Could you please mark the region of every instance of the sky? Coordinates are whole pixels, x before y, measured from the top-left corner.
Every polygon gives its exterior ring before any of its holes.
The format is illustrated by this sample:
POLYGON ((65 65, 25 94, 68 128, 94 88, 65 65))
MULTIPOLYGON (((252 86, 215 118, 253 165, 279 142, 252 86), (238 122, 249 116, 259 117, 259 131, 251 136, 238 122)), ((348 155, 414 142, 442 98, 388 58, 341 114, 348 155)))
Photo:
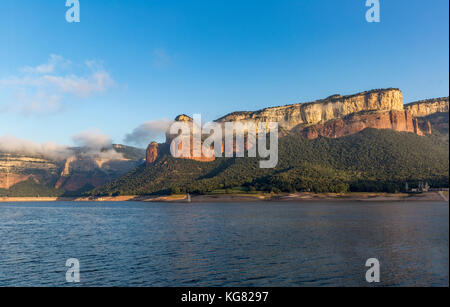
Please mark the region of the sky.
POLYGON ((366 22, 366 0, 157 0, 80 0, 80 23, 66 22, 66 0, 0 0, 0 135, 41 143, 49 141, 67 145, 74 144, 79 133, 109 136, 113 143, 124 143, 143 147, 153 139, 159 140, 159 128, 179 114, 201 114, 205 122, 239 110, 256 110, 267 107, 311 101, 335 94, 351 94, 376 88, 396 87, 403 91, 405 103, 422 99, 449 96, 449 0, 380 0, 380 23, 366 22))

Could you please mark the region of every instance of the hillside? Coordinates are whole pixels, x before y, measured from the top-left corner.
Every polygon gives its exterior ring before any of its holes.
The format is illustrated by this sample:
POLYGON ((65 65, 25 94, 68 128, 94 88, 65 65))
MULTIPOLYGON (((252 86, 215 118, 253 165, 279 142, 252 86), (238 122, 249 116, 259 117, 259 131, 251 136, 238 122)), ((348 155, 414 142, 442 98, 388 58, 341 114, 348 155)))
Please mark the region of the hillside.
POLYGON ((151 165, 142 165, 126 175, 90 192, 89 195, 139 195, 181 193, 188 191, 192 193, 206 193, 221 189, 242 188, 247 190, 336 192, 355 191, 386 191, 393 192, 402 190, 406 181, 412 188, 421 181, 427 181, 432 187, 448 187, 449 157, 448 142, 434 136, 420 136, 410 133, 373 129, 369 128, 358 133, 336 139, 321 137, 312 140, 296 135, 290 135, 280 139, 278 166, 274 169, 259 169, 257 158, 219 158, 211 162, 199 162, 191 160, 173 158, 163 149, 151 165))
POLYGON ((94 188, 102 185, 127 173, 143 162, 145 154, 144 150, 122 145, 114 145, 95 154, 84 148, 70 148, 66 151, 71 154, 64 157, 50 157, 37 154, 4 152, 0 152, 0 196, 48 196, 79 195, 94 188))

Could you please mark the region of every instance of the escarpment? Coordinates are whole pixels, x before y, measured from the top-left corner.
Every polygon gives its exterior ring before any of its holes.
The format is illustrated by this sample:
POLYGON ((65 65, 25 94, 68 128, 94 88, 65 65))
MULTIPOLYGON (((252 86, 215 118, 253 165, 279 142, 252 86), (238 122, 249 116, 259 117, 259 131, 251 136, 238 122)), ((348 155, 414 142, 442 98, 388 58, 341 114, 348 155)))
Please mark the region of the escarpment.
POLYGON ((58 195, 64 192, 75 192, 101 186, 122 175, 130 171, 142 162, 145 152, 139 149, 121 145, 114 145, 109 150, 98 154, 94 155, 84 148, 72 148, 73 155, 58 159, 43 156, 16 152, 0 152, 0 195, 10 193, 10 189, 19 187, 22 192, 25 191, 33 196, 39 195, 41 193, 50 193, 58 195))
POLYGON ((405 105, 405 109, 411 113, 415 117, 425 117, 437 113, 444 113, 449 112, 449 97, 442 97, 444 98, 429 99, 415 102, 405 105))
POLYGON ((295 132, 304 136, 311 140, 321 136, 332 138, 337 138, 357 133, 367 128, 385 129, 389 129, 397 131, 408 132, 414 133, 422 136, 423 134, 419 127, 417 119, 414 119, 408 111, 402 111, 395 110, 391 111, 388 111, 365 113, 364 112, 352 114, 348 116, 323 123, 306 127, 300 127, 295 130, 295 132))
MULTIPOLYGON (((217 123, 222 124, 222 129, 225 122, 232 122, 253 123, 256 127, 259 123, 278 122, 280 138, 289 134, 300 134, 309 139, 314 139, 320 136, 331 138, 337 138, 357 133, 367 128, 386 129, 397 131, 413 133, 419 135, 431 134, 436 130, 442 133, 448 133, 448 117, 449 101, 448 97, 420 101, 404 105, 402 92, 395 88, 368 91, 352 95, 343 96, 339 95, 334 95, 327 98, 311 102, 268 108, 252 112, 247 111, 231 113, 216 120, 217 123)), ((158 154, 157 147, 154 145, 148 148, 147 163, 151 164, 155 161, 158 154)), ((187 122, 192 128, 193 120, 185 114, 176 117, 175 122, 187 122)), ((214 158, 192 158, 192 134, 191 136, 191 156, 182 158, 206 162, 214 160, 214 158)), ((165 145, 169 145, 176 136, 167 133, 165 145)), ((248 143, 245 143, 245 150, 248 150, 248 143)))
POLYGON ((363 111, 380 111, 403 110, 403 97, 402 92, 398 89, 383 89, 381 90, 374 90, 348 96, 334 95, 322 100, 279 107, 269 108, 254 112, 236 112, 225 116, 217 120, 218 122, 241 121, 252 121, 256 123, 263 122, 278 122, 280 127, 284 129, 290 130, 299 125, 312 125, 332 120, 363 111))

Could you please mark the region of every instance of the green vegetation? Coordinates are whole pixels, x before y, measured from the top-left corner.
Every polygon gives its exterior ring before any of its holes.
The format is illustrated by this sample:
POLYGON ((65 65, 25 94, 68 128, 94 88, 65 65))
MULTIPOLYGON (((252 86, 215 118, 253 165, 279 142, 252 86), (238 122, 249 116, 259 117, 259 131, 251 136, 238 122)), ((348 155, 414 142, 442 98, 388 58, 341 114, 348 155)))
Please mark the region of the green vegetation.
POLYGON ((125 159, 129 159, 132 160, 137 161, 141 160, 145 158, 145 150, 143 149, 130 146, 120 145, 113 145, 115 151, 122 154, 125 159))
POLYGON ((7 190, 5 189, 0 189, 0 197, 58 197, 63 195, 64 191, 55 189, 47 185, 38 183, 34 179, 29 179, 25 181, 17 184, 7 190))
POLYGON ((279 163, 275 169, 259 169, 259 158, 220 158, 213 162, 203 163, 190 160, 176 159, 167 154, 161 154, 152 166, 142 165, 126 175, 102 187, 87 193, 91 195, 143 195, 193 193, 204 194, 223 190, 232 192, 237 189, 249 192, 261 191, 276 192, 284 191, 341 192, 353 191, 366 192, 390 192, 401 191, 407 181, 412 188, 420 181, 426 181, 433 187, 448 187, 449 161, 448 141, 435 136, 420 137, 414 134, 386 130, 366 129, 360 133, 336 139, 320 138, 311 141, 299 136, 287 136, 280 139, 279 154, 279 163))

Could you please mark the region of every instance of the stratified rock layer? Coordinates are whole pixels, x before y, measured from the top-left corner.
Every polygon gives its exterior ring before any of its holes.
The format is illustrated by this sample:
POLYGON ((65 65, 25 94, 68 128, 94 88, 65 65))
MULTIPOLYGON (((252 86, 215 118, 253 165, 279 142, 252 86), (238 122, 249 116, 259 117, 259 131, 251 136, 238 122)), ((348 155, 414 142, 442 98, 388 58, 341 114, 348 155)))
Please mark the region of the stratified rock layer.
POLYGON ((218 122, 247 121, 252 121, 256 123, 265 122, 278 122, 280 127, 289 131, 299 125, 312 125, 332 120, 363 111, 390 111, 392 110, 403 111, 403 96, 401 91, 397 89, 384 89, 370 91, 348 96, 335 95, 318 101, 264 109, 256 112, 236 112, 225 116, 217 120, 218 122))
POLYGON ((329 121, 324 123, 306 127, 294 129, 295 132, 305 136, 309 139, 314 139, 320 136, 332 138, 337 138, 357 133, 367 128, 386 129, 391 129, 397 131, 401 131, 415 133, 419 135, 424 135, 419 128, 418 121, 407 111, 399 111, 384 111, 365 113, 357 113, 341 118, 329 121))
POLYGON ((445 97, 441 98, 431 99, 420 101, 415 102, 405 105, 405 109, 409 111, 414 117, 424 117, 432 114, 449 112, 449 97, 445 97))
MULTIPOLYGON (((389 88, 368 91, 348 96, 334 95, 322 100, 306 103, 302 103, 278 107, 273 107, 253 112, 234 112, 215 121, 223 126, 225 122, 238 122, 255 124, 273 122, 278 123, 280 136, 284 136, 291 133, 301 134, 310 139, 316 138, 320 136, 336 138, 357 133, 367 128, 388 129, 421 135, 433 133, 433 129, 438 125, 438 130, 442 132, 448 131, 448 118, 432 115, 437 113, 442 114, 448 114, 449 106, 449 101, 448 97, 415 102, 407 105, 403 105, 403 94, 399 89, 389 88)), ((151 164, 155 161, 158 153, 154 146, 150 145, 147 154, 147 163, 151 164)), ((192 130, 193 122, 192 118, 184 114, 177 117, 175 121, 188 123, 192 130)), ((204 157, 192 158, 192 134, 191 137, 191 157, 182 158, 206 162, 214 160, 214 158, 209 159, 204 157)), ((166 134, 166 145, 171 143, 176 135, 166 134)), ((244 150, 248 149, 247 142, 244 150)), ((236 153, 236 147, 232 150, 236 153)))

